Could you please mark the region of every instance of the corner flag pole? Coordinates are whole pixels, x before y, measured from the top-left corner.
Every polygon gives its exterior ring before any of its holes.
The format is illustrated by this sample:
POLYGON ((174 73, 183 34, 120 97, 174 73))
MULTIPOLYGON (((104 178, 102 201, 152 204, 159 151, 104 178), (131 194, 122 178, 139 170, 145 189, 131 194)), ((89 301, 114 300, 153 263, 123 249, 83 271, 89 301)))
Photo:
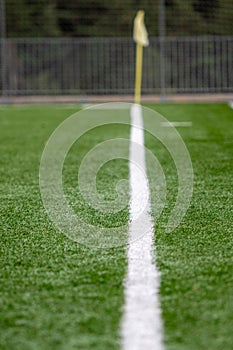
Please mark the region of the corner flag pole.
POLYGON ((136 67, 135 86, 135 99, 134 97, 135 103, 136 103, 140 104, 141 100, 141 90, 142 72, 143 54, 143 48, 141 44, 137 44, 136 49, 136 67))
POLYGON ((140 104, 141 100, 141 88, 142 74, 143 52, 143 47, 149 45, 147 30, 146 30, 144 22, 144 11, 140 10, 139 10, 135 18, 134 23, 133 38, 137 45, 136 48, 136 67, 135 72, 136 70, 135 79, 135 94, 134 99, 135 103, 140 104))

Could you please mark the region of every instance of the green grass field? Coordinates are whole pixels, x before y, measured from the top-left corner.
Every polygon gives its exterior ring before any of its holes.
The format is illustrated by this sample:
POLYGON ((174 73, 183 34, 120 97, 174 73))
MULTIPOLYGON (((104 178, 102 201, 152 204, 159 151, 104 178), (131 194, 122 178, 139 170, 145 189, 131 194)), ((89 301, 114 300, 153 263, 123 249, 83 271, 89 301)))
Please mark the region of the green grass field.
MULTIPOLYGON (((88 248, 72 241, 56 230, 46 213, 41 200, 39 188, 39 171, 40 159, 46 142, 55 128, 70 115, 77 111, 78 107, 63 108, 63 106, 1 106, 0 114, 1 175, 0 179, 1 199, 0 212, 1 216, 0 331, 0 350, 7 350, 95 350, 120 349, 119 325, 121 321, 124 298, 123 282, 127 266, 126 247, 103 249, 88 248)), ((174 166, 165 147, 146 133, 146 146, 157 156, 165 172, 168 190, 167 202, 159 221, 155 223, 157 263, 161 273, 161 303, 163 314, 165 346, 169 350, 231 350, 233 342, 233 305, 232 244, 233 132, 233 112, 227 104, 160 104, 147 106, 164 115, 169 121, 192 121, 192 127, 178 129, 191 155, 194 173, 194 192, 190 207, 180 226, 170 234, 165 234, 164 229, 177 193, 177 178, 174 166)), ((76 188, 76 171, 84 154, 96 144, 109 138, 120 137, 129 138, 129 127, 119 125, 112 127, 108 126, 95 129, 83 136, 70 152, 64 167, 64 185, 67 197, 77 213, 90 223, 109 227, 127 222, 129 217, 127 208, 116 215, 101 216, 83 202, 76 188)), ((128 163, 124 160, 116 160, 108 163, 99 173, 97 186, 107 199, 114 198, 114 184, 117 180, 128 177, 128 163)), ((154 183, 150 183, 152 192, 154 183)))

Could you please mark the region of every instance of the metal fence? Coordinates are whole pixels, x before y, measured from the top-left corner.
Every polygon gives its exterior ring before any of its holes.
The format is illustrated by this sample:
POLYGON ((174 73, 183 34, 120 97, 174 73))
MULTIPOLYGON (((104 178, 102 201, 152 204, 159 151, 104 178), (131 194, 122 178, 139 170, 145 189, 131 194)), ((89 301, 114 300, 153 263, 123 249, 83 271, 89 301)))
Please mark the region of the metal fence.
MULTIPOLYGON (((133 94, 135 66, 135 46, 131 38, 89 38, 15 39, 2 39, 0 44, 1 54, 1 72, 0 87, 2 95, 8 96, 17 95, 31 95, 74 94, 82 95, 99 94, 133 94)), ((144 50, 142 93, 146 94, 191 93, 208 92, 233 92, 233 37, 215 37, 150 38, 150 46, 144 50)))

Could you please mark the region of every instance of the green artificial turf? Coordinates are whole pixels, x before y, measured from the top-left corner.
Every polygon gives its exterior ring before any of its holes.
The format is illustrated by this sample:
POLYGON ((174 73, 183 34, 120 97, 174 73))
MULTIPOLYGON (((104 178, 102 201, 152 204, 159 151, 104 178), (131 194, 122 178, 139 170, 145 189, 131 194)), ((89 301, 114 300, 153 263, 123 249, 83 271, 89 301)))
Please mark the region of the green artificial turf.
POLYGON ((173 233, 165 234, 164 228, 177 193, 177 173, 169 155, 163 146, 147 134, 146 145, 158 156, 166 175, 168 190, 167 200, 169 204, 165 208, 161 217, 156 226, 157 263, 162 274, 161 281, 161 302, 165 331, 165 341, 167 350, 195 350, 200 349, 223 350, 231 350, 233 342, 233 319, 232 315, 233 303, 233 272, 232 256, 233 250, 232 232, 233 214, 232 206, 233 202, 232 194, 233 182, 233 112, 227 104, 208 104, 182 105, 173 104, 165 105, 151 106, 171 121, 190 121, 194 124, 189 128, 181 127, 177 128, 186 144, 192 159, 194 174, 194 190, 190 208, 180 226, 173 233))
MULTIPOLYGON (((5 106, 0 109, 0 142, 1 152, 0 163, 1 223, 0 234, 1 238, 0 255, 1 260, 0 283, 0 350, 47 350, 56 349, 60 350, 119 349, 119 327, 122 314, 123 296, 123 282, 127 264, 125 247, 106 249, 88 248, 72 241, 56 230, 44 210, 39 191, 39 169, 40 159, 46 142, 53 131, 63 120, 77 110, 73 107, 64 110, 62 106, 31 106, 17 107, 5 106)), ((189 128, 178 128, 186 144, 192 158, 194 173, 194 192, 190 208, 180 226, 173 233, 165 234, 164 229, 177 193, 177 177, 174 165, 166 149, 147 133, 146 144, 158 158, 165 172, 168 190, 166 206, 155 228, 157 262, 161 273, 161 303, 163 314, 165 344, 168 350, 230 350, 233 342, 232 333, 233 324, 232 319, 232 190, 233 111, 225 104, 182 105, 176 104, 149 105, 172 121, 192 121, 193 126, 189 128)), ((129 128, 125 126, 107 126, 88 132, 71 149, 64 166, 63 178, 65 195, 76 213, 86 221, 97 226, 110 227, 128 223, 128 208, 115 215, 102 216, 83 201, 77 186, 77 171, 83 155, 96 144, 110 138, 119 137, 129 138, 129 128)), ((112 160, 99 170, 97 187, 106 199, 115 199, 115 182, 128 177, 128 166, 125 160, 112 160)), ((153 182, 150 187, 153 193, 153 182)))
MULTIPOLYGON (((119 335, 119 326, 123 301, 122 281, 125 275, 126 263, 125 248, 97 249, 82 246, 70 240, 64 235, 56 231, 44 210, 39 191, 39 165, 43 148, 53 130, 67 117, 76 111, 44 106, 40 107, 5 107, 0 110, 1 166, 1 204, 0 208, 1 220, 1 276, 0 299, 0 350, 12 350, 91 349, 118 349, 119 335)), ((128 164, 124 161, 119 160, 120 164, 116 171, 116 164, 106 164, 106 170, 100 173, 98 185, 112 188, 112 179, 128 177, 128 164), (106 171, 109 177, 106 182, 106 171)), ((80 161, 79 157, 93 144, 93 132, 82 138, 79 150, 72 165, 72 150, 63 174, 75 167, 80 161)), ((128 128, 116 127, 109 133, 116 137, 128 137, 128 128)), ((106 129, 94 131, 96 141, 103 141, 106 137, 106 129)), ((69 190, 74 184, 72 176, 64 179, 68 190, 67 196, 72 199, 69 190)), ((118 219, 125 223, 128 219, 127 208, 118 219)), ((84 219, 90 217, 90 210, 83 213, 84 219)), ((78 195, 76 201, 85 209, 85 204, 80 204, 78 195)))

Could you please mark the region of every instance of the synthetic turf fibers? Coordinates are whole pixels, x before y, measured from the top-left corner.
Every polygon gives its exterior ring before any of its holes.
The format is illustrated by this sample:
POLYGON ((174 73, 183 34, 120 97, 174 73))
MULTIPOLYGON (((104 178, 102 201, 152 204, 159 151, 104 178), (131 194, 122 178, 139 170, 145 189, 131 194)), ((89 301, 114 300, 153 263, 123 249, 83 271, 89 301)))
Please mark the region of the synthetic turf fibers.
MULTIPOLYGON (((233 326, 232 310, 233 304, 233 296, 232 292, 233 280, 232 274, 233 264, 232 256, 233 252, 233 199, 232 195, 233 181, 233 113, 227 104, 170 104, 149 106, 166 116, 169 121, 192 122, 192 127, 177 127, 191 155, 194 172, 194 192, 190 207, 181 225, 172 234, 164 234, 164 227, 175 199, 178 184, 176 170, 166 150, 162 145, 147 134, 145 138, 145 145, 151 149, 160 161, 166 174, 167 188, 167 204, 159 221, 155 226, 156 238, 157 263, 161 274, 161 284, 160 297, 163 315, 166 349, 171 350, 224 349, 230 350, 233 343, 233 334, 231 330, 233 326)), ((151 184, 151 191, 153 199, 153 184, 151 184)))
MULTIPOLYGON (((1 221, 1 243, 0 247, 1 265, 0 306, 0 350, 50 350, 54 348, 58 350, 94 350, 120 349, 119 329, 124 300, 123 291, 123 282, 127 266, 127 256, 125 247, 103 250, 94 250, 80 246, 55 230, 44 209, 40 197, 38 182, 38 175, 40 159, 45 143, 57 125, 75 111, 51 106, 31 106, 17 107, 5 106, 0 109, 0 135, 1 155, 0 159, 1 221)), ((178 128, 192 157, 194 172, 194 192, 190 207, 181 225, 172 234, 165 234, 164 229, 176 196, 177 188, 177 176, 172 160, 164 147, 146 133, 145 145, 155 153, 164 169, 168 188, 166 205, 160 219, 156 224, 156 257, 161 276, 160 294, 166 350, 231 350, 233 341, 232 326, 232 308, 233 304, 232 287, 232 234, 233 142, 233 110, 226 104, 163 104, 148 106, 162 113, 169 121, 192 122, 192 127, 178 128)), ((112 191, 112 178, 128 178, 128 163, 122 161, 119 167, 113 162, 100 172, 99 189, 107 192, 112 191)), ((95 130, 84 137, 80 146, 80 156, 94 144, 108 135, 129 138, 129 129, 120 126, 103 130, 95 130)), ((81 201, 77 207, 83 210, 82 215, 91 221, 99 222, 81 201)), ((72 197, 73 177, 65 186, 69 200, 79 201, 79 197, 72 197)), ((77 158, 71 156, 63 173, 75 170, 77 158)), ((116 220, 127 222, 129 216, 126 209, 116 220)), ((151 199, 153 202, 153 184, 150 182, 151 199)))
MULTIPOLYGON (((61 110, 50 107, 29 107, 25 108, 9 107, 0 110, 1 170, 1 204, 0 208, 1 222, 1 243, 0 247, 1 265, 0 308, 0 349, 28 350, 41 349, 46 350, 57 349, 61 350, 82 349, 118 349, 118 336, 123 300, 122 280, 125 274, 126 263, 125 248, 101 249, 91 249, 77 244, 55 230, 44 209, 40 198, 38 177, 40 159, 45 142, 53 131, 62 121, 77 110, 61 110)), ((75 145, 64 167, 65 191, 70 202, 79 209, 85 220, 103 225, 103 219, 99 217, 82 202, 77 190, 77 172, 80 159, 91 147, 109 137, 128 137, 129 133, 128 128, 115 126, 110 131, 108 127, 92 131, 83 137, 79 145, 75 145)), ((100 190, 109 195, 115 190, 113 185, 116 180, 128 177, 128 162, 119 160, 117 164, 113 161, 100 171, 97 184, 100 190)), ((127 210, 116 217, 108 217, 108 225, 129 221, 127 210)))

